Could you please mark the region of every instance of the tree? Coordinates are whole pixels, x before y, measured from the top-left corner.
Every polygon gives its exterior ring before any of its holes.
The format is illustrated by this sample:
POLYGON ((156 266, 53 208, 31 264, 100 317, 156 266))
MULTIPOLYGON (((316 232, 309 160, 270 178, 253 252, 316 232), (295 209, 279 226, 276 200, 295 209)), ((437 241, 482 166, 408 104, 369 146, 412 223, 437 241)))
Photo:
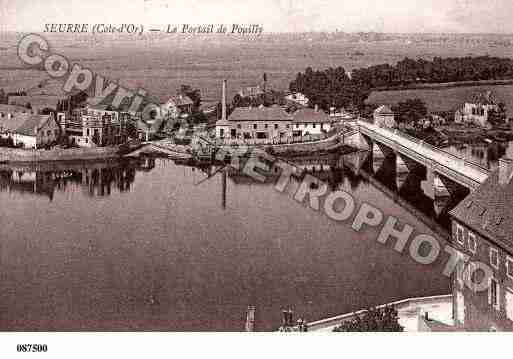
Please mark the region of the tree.
POLYGON ((358 314, 351 320, 343 322, 332 331, 336 332, 401 332, 405 329, 398 323, 398 313, 396 309, 392 307, 387 306, 380 308, 371 308, 358 316, 358 314))
POLYGON ((399 123, 416 125, 417 121, 427 116, 428 111, 426 105, 422 100, 416 98, 414 99, 408 99, 402 102, 400 102, 395 106, 392 107, 392 111, 396 114, 396 121, 399 123))
POLYGON ((506 111, 505 104, 501 102, 501 103, 498 104, 498 110, 492 109, 491 108, 488 112, 488 121, 492 126, 496 126, 504 124, 507 116, 506 111))

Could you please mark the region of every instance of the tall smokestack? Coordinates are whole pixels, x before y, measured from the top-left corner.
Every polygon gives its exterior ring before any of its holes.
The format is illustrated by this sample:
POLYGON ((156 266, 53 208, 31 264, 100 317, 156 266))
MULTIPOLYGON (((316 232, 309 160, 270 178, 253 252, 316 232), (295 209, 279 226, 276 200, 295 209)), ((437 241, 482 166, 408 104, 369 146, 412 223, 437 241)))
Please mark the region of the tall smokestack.
POLYGON ((223 80, 222 87, 222 120, 226 120, 226 80, 223 80))

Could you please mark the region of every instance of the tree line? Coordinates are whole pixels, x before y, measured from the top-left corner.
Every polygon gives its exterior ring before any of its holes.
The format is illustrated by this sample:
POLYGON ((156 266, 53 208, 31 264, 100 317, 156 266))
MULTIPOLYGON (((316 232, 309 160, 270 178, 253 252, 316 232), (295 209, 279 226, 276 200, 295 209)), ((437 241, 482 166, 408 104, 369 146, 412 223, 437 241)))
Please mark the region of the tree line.
POLYGON ((290 92, 301 92, 310 99, 310 106, 318 105, 327 112, 329 107, 363 109, 365 101, 373 89, 400 87, 414 84, 493 80, 502 80, 513 79, 513 59, 484 56, 476 57, 455 57, 447 58, 435 57, 431 60, 405 58, 394 65, 382 64, 353 70, 349 75, 343 67, 331 68, 323 70, 314 70, 310 67, 306 68, 305 72, 299 72, 289 86, 290 92))
POLYGON ((395 66, 388 64, 383 64, 357 69, 352 72, 352 79, 359 83, 366 83, 372 88, 403 86, 414 84, 429 83, 437 83, 490 80, 504 80, 513 78, 513 59, 484 56, 479 56, 475 57, 453 57, 447 58, 435 57, 431 60, 405 58, 401 61, 397 62, 395 66))

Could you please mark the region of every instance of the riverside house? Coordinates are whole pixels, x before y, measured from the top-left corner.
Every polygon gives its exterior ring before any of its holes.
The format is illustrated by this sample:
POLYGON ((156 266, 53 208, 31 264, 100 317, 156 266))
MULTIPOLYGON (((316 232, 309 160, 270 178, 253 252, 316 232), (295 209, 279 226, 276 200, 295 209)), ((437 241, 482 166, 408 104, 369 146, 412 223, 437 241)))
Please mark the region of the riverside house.
POLYGON ((243 139, 270 139, 292 137, 292 116, 276 104, 270 107, 265 107, 262 105, 258 107, 237 107, 228 118, 226 121, 222 119, 216 122, 216 138, 243 139))
MULTIPOLYGON (((504 158, 499 160, 499 168, 477 189, 468 196, 455 208, 450 212, 452 219, 452 241, 455 248, 469 256, 469 264, 465 266, 459 265, 452 278, 453 296, 453 315, 456 324, 465 330, 494 331, 513 331, 513 208, 511 204, 513 200, 513 158, 510 154, 504 158), (493 271, 493 276, 489 279, 487 291, 477 291, 470 279, 476 265, 471 262, 481 262, 487 264, 493 271)), ((479 279, 476 275, 481 271, 477 271, 472 278, 479 283, 479 279)))
POLYGON ((125 112, 121 112, 110 110, 108 106, 102 105, 91 106, 87 105, 81 108, 74 109, 70 116, 63 118, 58 113, 59 121, 65 132, 71 139, 74 139, 77 144, 82 147, 91 147, 122 143, 126 141, 126 128, 129 115, 125 112))
POLYGON ((39 148, 54 142, 59 138, 61 132, 60 127, 53 114, 49 115, 27 114, 21 114, 23 115, 14 116, 10 118, 4 118, 0 119, 0 135, 4 138, 12 138, 14 145, 32 149, 39 148))
POLYGON ((455 113, 455 123, 471 123, 479 126, 486 127, 489 125, 489 116, 492 111, 499 111, 499 102, 491 91, 475 93, 470 100, 465 102, 455 113))
POLYGON ((294 137, 301 136, 315 135, 319 135, 330 131, 332 124, 335 121, 331 117, 322 110, 317 107, 316 105, 314 109, 309 108, 305 108, 297 110, 292 116, 293 134, 294 137))

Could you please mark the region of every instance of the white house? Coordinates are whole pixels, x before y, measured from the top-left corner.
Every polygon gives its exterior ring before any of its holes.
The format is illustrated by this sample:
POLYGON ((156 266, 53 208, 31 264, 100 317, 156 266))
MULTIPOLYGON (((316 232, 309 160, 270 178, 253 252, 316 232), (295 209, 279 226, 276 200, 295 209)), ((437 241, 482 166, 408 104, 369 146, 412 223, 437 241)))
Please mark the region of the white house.
POLYGON ((296 103, 302 106, 307 106, 309 102, 309 100, 304 94, 297 92, 298 93, 293 93, 286 96, 285 95, 285 100, 295 103, 296 103))
POLYGON ((385 105, 382 105, 376 109, 373 114, 374 124, 375 124, 381 127, 385 127, 392 128, 396 126, 395 115, 393 111, 391 110, 389 106, 385 105))
POLYGON ((474 94, 471 100, 464 103, 455 113, 455 123, 470 123, 484 127, 488 126, 489 115, 493 111, 498 111, 499 109, 498 102, 491 91, 486 91, 488 92, 474 94))
POLYGON ((303 108, 298 110, 293 114, 292 118, 292 128, 293 136, 319 135, 320 134, 325 133, 331 130, 332 124, 334 121, 330 116, 316 106, 315 109, 307 108, 303 108))

